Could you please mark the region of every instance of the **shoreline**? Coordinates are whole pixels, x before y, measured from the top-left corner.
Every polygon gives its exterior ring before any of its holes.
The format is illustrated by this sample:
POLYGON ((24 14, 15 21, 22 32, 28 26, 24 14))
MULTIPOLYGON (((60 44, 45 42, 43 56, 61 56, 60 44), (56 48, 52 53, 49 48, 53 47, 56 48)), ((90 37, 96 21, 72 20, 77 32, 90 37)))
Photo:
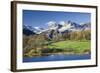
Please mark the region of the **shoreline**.
POLYGON ((40 57, 44 56, 57 55, 83 55, 92 54, 89 52, 80 53, 68 52, 60 52, 56 53, 46 53, 38 54, 34 54, 29 56, 28 54, 27 54, 22 57, 40 57))

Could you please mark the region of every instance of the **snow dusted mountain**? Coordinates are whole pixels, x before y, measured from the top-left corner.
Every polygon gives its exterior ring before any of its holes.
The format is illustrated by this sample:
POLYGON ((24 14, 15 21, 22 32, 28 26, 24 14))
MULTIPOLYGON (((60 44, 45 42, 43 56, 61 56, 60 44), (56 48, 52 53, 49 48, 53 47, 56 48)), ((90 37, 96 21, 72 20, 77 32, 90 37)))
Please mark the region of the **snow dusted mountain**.
POLYGON ((58 30, 59 32, 63 32, 67 30, 70 31, 79 31, 86 30, 84 29, 89 27, 85 26, 89 24, 87 24, 83 25, 85 24, 81 25, 74 22, 68 21, 69 22, 62 21, 58 23, 58 24, 54 22, 49 22, 49 26, 48 24, 49 28, 50 31, 50 29, 53 30, 58 30))
POLYGON ((44 32, 48 30, 43 28, 37 27, 35 27, 23 25, 23 34, 30 35, 43 33, 41 32, 44 32), (29 33, 30 34, 28 34, 28 33, 29 33))
POLYGON ((48 27, 48 30, 57 30, 58 26, 56 22, 52 21, 51 21, 47 23, 48 27))
POLYGON ((62 21, 59 25, 63 26, 61 27, 60 27, 59 31, 62 32, 66 31, 66 30, 71 31, 74 32, 72 31, 77 31, 90 30, 91 28, 91 24, 90 23, 86 23, 82 24, 81 25, 74 22, 68 21, 67 23, 63 21, 63 23, 62 21))
POLYGON ((48 34, 50 34, 52 30, 60 33, 64 32, 68 31, 66 32, 71 31, 72 32, 77 31, 90 30, 91 28, 91 24, 89 23, 78 24, 74 22, 68 21, 69 22, 62 21, 58 23, 55 22, 55 21, 51 21, 47 23, 47 26, 49 27, 45 28, 36 27, 28 26, 24 25, 23 28, 23 33, 27 35, 39 34, 45 32, 48 34))
POLYGON ((34 35, 35 33, 35 32, 31 30, 31 26, 29 26, 23 25, 23 34, 29 36, 30 35, 34 35))
POLYGON ((91 30, 91 23, 84 23, 82 24, 81 25, 83 30, 91 30))

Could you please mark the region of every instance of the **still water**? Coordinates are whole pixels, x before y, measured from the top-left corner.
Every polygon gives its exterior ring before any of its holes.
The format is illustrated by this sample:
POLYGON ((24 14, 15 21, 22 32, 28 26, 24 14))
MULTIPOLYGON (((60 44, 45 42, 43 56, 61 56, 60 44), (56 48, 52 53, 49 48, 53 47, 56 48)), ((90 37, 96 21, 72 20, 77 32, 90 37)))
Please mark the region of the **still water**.
POLYGON ((25 57, 23 58, 23 62, 37 62, 50 61, 60 61, 67 60, 65 61, 70 60, 82 60, 91 59, 91 54, 77 55, 67 55, 62 54, 58 55, 51 55, 47 56, 35 57, 25 57))

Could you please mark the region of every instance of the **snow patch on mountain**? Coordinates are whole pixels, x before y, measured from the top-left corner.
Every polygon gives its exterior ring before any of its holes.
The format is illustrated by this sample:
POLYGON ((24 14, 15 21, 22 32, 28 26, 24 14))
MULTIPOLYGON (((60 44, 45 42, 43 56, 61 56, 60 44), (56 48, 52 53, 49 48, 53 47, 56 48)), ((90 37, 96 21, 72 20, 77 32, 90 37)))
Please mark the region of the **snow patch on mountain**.
POLYGON ((91 28, 91 23, 86 23, 78 24, 74 22, 68 21, 69 22, 61 21, 58 23, 54 21, 50 21, 48 22, 47 23, 47 28, 34 27, 25 25, 23 27, 25 31, 26 28, 29 32, 29 30, 35 33, 35 34, 39 34, 44 32, 49 33, 53 30, 56 31, 60 32, 61 33, 67 31, 73 31, 71 32, 76 31, 90 30, 91 28))

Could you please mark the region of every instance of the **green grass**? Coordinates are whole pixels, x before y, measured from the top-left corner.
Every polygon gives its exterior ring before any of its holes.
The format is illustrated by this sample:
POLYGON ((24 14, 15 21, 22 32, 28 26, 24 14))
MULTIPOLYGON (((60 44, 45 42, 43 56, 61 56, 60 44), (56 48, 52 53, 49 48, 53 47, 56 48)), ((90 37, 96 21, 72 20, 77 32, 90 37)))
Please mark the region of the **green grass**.
POLYGON ((56 42, 50 41, 51 44, 47 45, 44 52, 44 49, 38 50, 31 49, 28 53, 24 53, 24 56, 33 57, 33 56, 37 56, 48 55, 47 53, 49 53, 49 55, 52 54, 56 53, 55 54, 59 53, 68 54, 86 54, 90 53, 91 47, 91 41, 87 40, 76 41, 74 40, 75 41, 69 40, 65 40, 67 41, 62 41, 56 42))
POLYGON ((80 51, 81 53, 81 51, 90 50, 91 48, 90 41, 85 40, 87 41, 74 41, 68 40, 66 41, 62 41, 54 43, 53 43, 50 45, 48 45, 48 48, 57 48, 67 50, 67 49, 71 49, 78 52, 80 51))

